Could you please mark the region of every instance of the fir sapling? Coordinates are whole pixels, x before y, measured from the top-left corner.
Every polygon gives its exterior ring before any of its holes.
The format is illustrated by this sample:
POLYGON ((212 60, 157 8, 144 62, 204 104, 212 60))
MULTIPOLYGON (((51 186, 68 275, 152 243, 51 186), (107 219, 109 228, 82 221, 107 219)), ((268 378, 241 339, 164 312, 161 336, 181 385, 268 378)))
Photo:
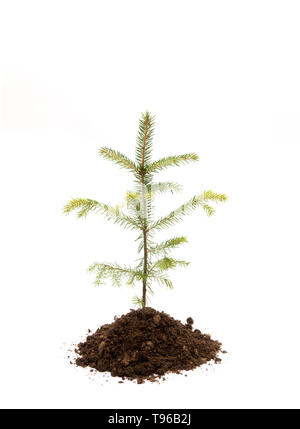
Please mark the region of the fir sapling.
POLYGON ((134 189, 126 194, 126 213, 117 206, 117 208, 91 199, 76 198, 70 200, 65 206, 63 210, 66 215, 75 210, 79 218, 86 217, 90 212, 100 213, 108 219, 124 227, 137 232, 138 250, 141 256, 136 265, 131 267, 114 264, 100 263, 93 263, 88 270, 95 273, 95 284, 102 284, 106 279, 110 279, 112 283, 120 286, 124 280, 128 285, 134 285, 138 282, 142 283, 142 293, 141 297, 134 296, 133 302, 144 308, 148 302, 148 293, 153 294, 153 282, 172 288, 172 283, 167 274, 168 270, 173 269, 179 266, 186 267, 189 263, 183 260, 174 259, 171 255, 171 251, 187 241, 183 236, 174 237, 160 243, 154 243, 154 233, 172 226, 199 207, 209 216, 213 215, 215 209, 209 204, 219 202, 224 202, 228 197, 224 194, 215 193, 211 190, 204 191, 192 198, 165 216, 154 220, 153 205, 153 198, 156 194, 169 192, 173 193, 181 190, 181 185, 171 182, 154 182, 155 174, 169 167, 176 166, 198 161, 198 155, 194 153, 170 156, 154 161, 152 159, 152 144, 155 121, 151 113, 147 112, 140 117, 136 145, 135 161, 133 161, 118 151, 104 146, 99 150, 99 154, 106 159, 115 163, 120 167, 128 170, 134 177, 134 189))

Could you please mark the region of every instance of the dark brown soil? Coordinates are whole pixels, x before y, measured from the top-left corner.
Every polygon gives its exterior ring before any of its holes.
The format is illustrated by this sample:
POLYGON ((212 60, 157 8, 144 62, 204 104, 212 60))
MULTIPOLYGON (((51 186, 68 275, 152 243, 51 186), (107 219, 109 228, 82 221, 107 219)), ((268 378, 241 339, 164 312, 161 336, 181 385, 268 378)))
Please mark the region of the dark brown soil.
POLYGON ((80 343, 76 350, 78 356, 75 363, 79 366, 92 368, 97 371, 104 372, 110 372, 112 376, 118 376, 123 378, 136 379, 139 384, 146 379, 154 381, 166 373, 178 373, 183 370, 191 370, 210 361, 220 362, 218 355, 221 350, 221 343, 213 340, 208 334, 203 334, 197 329, 193 330, 193 319, 189 317, 185 325, 169 316, 168 314, 147 307, 140 310, 132 310, 127 314, 115 319, 114 323, 104 325, 95 332, 87 337, 85 342, 80 343))

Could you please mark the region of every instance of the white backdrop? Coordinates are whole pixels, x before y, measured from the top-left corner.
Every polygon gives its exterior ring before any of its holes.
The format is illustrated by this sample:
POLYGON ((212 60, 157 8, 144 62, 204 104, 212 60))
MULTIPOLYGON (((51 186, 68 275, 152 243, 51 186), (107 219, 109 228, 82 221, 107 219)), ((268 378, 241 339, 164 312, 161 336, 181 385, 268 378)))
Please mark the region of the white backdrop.
POLYGON ((1 331, 0 406, 11 408, 110 408, 125 407, 260 408, 299 407, 299 228, 300 58, 300 9, 298 1, 191 1, 125 1, 25 1, 5 0, 0 2, 0 80, 1 270, 0 327, 1 331), (185 185, 183 194, 157 200, 158 215, 167 212, 199 191, 209 189, 229 194, 229 202, 217 207, 216 215, 209 219, 200 210, 168 232, 170 236, 186 234, 190 241, 176 253, 192 262, 189 268, 172 273, 174 291, 157 288, 151 305, 183 321, 189 316, 194 318, 196 327, 222 341, 227 352, 221 365, 170 378, 162 384, 118 384, 116 378, 105 382, 102 375, 90 379, 88 370, 76 369, 67 363, 68 346, 85 335, 87 328, 94 329, 129 310, 134 291, 129 288, 94 287, 86 268, 94 261, 128 263, 136 257, 134 235, 93 215, 84 220, 62 216, 62 207, 70 197, 88 197, 114 204, 121 202, 132 182, 129 173, 100 158, 96 151, 102 146, 110 146, 133 157, 138 116, 148 108, 157 117, 157 127, 154 142, 154 157, 196 151, 201 161, 190 166, 166 170, 159 178, 177 181, 185 185))

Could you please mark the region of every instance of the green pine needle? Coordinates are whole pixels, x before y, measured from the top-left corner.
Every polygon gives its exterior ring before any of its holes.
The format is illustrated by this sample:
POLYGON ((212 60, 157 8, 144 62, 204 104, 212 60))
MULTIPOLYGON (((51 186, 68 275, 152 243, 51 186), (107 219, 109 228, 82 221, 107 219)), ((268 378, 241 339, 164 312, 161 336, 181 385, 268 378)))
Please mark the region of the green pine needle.
POLYGON ((115 208, 106 204, 100 203, 94 200, 88 199, 76 198, 78 199, 72 199, 67 203, 63 209, 63 213, 68 214, 73 211, 77 211, 78 218, 85 217, 87 216, 89 212, 98 212, 102 214, 109 220, 113 220, 115 223, 130 229, 140 229, 141 225, 137 220, 125 214, 117 207, 115 208))
POLYGON ((136 150, 136 162, 140 169, 144 172, 145 170, 145 165, 151 161, 152 147, 152 143, 154 131, 155 119, 148 111, 146 113, 141 115, 141 119, 139 121, 138 133, 137 137, 136 150))
POLYGON ((170 239, 154 246, 155 247, 149 247, 149 253, 154 254, 161 254, 161 253, 165 254, 168 252, 172 249, 176 248, 182 244, 187 242, 187 239, 184 237, 176 237, 171 239, 170 239))
POLYGON ((103 284, 106 279, 109 277, 114 285, 121 286, 122 280, 125 280, 129 285, 133 285, 136 281, 141 281, 144 277, 143 272, 130 267, 120 266, 116 264, 112 264, 94 263, 88 269, 89 272, 96 272, 96 278, 94 284, 98 285, 103 284))
POLYGON ((175 193, 179 192, 182 190, 182 186, 179 184, 172 182, 159 182, 157 183, 149 184, 147 187, 148 194, 151 198, 152 197, 157 194, 162 193, 171 192, 172 194, 175 193))
POLYGON ((166 168, 173 166, 178 166, 189 163, 189 162, 198 161, 199 159, 198 155, 194 153, 190 153, 188 154, 179 155, 175 156, 171 156, 160 159, 148 165, 146 170, 148 174, 151 173, 157 172, 166 168))
POLYGON ((180 221, 187 215, 194 211, 197 207, 201 206, 204 210, 208 216, 214 215, 215 210, 205 202, 210 200, 216 202, 224 202, 227 200, 227 196, 224 194, 218 194, 211 191, 205 191, 198 195, 193 197, 187 202, 171 212, 166 216, 158 220, 151 225, 150 224, 149 230, 156 229, 160 230, 172 226, 176 223, 180 221))
POLYGON ((99 154, 106 159, 107 159, 115 163, 121 167, 126 169, 134 173, 138 173, 138 170, 134 162, 121 153, 110 148, 104 147, 103 147, 99 150, 99 154))
POLYGON ((149 270, 150 274, 153 270, 163 271, 167 271, 167 270, 176 268, 177 266, 182 267, 187 267, 190 263, 182 260, 177 260, 173 258, 165 256, 165 257, 156 261, 149 270))

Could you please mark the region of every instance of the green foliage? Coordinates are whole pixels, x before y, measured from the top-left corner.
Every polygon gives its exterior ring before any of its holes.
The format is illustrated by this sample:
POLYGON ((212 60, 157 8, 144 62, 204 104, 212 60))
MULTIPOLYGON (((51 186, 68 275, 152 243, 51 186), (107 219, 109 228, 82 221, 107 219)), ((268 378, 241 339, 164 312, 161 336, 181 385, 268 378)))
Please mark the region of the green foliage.
POLYGON ((214 209, 205 202, 210 201, 218 202, 216 201, 224 202, 227 198, 225 194, 218 194, 211 191, 204 191, 204 192, 192 198, 184 204, 183 204, 178 208, 172 211, 166 216, 158 220, 149 226, 148 230, 156 229, 160 230, 172 226, 176 223, 182 220, 185 216, 189 214, 198 207, 201 206, 209 217, 214 213, 214 209))
POLYGON ((152 145, 154 130, 154 117, 148 112, 142 114, 139 122, 136 146, 135 161, 133 161, 119 151, 106 147, 102 147, 99 152, 101 156, 134 174, 135 180, 135 190, 127 192, 125 213, 119 206, 114 207, 91 199, 73 198, 65 206, 63 210, 65 214, 76 212, 79 218, 84 218, 91 212, 100 213, 113 222, 131 230, 137 231, 138 252, 142 255, 135 267, 130 267, 113 264, 95 263, 89 267, 89 271, 95 273, 95 284, 100 285, 108 279, 115 285, 119 286, 123 284, 134 285, 138 282, 142 282, 142 297, 135 296, 132 301, 135 305, 144 307, 149 301, 149 294, 153 295, 153 282, 173 289, 173 285, 166 273, 171 269, 188 266, 189 262, 172 258, 170 252, 188 241, 185 237, 180 236, 158 243, 154 243, 154 233, 174 225, 200 206, 208 216, 214 215, 215 210, 211 203, 225 202, 228 197, 224 194, 218 194, 211 190, 205 191, 193 197, 179 207, 160 219, 153 220, 154 212, 154 200, 157 195, 168 192, 173 193, 181 191, 181 185, 171 182, 153 182, 153 174, 172 166, 178 166, 199 160, 198 155, 194 153, 166 157, 152 162, 152 145))
POLYGON ((128 285, 133 285, 137 281, 144 279, 144 275, 142 271, 137 270, 130 267, 123 267, 116 264, 112 265, 113 264, 93 263, 88 269, 89 272, 96 272, 96 278, 94 282, 97 285, 103 284, 105 279, 110 278, 114 285, 121 286, 121 281, 125 280, 128 285))
POLYGON ((89 212, 99 210, 101 205, 96 201, 91 199, 85 199, 79 198, 75 199, 73 198, 64 206, 63 211, 64 214, 68 214, 73 211, 77 211, 77 215, 79 218, 82 217, 86 217, 89 212))
POLYGON ((153 255, 163 254, 167 254, 170 250, 176 248, 182 244, 187 242, 187 239, 184 237, 176 237, 171 239, 170 239, 161 243, 148 248, 149 249, 149 253, 153 255))
POLYGON ((151 273, 152 269, 155 269, 159 271, 167 271, 167 270, 176 268, 177 266, 181 267, 185 267, 189 265, 189 262, 184 261, 180 260, 176 260, 176 259, 165 256, 164 258, 157 260, 149 270, 151 273))
POLYGON ((163 158, 152 163, 147 166, 147 173, 152 173, 157 172, 171 166, 180 166, 180 165, 195 161, 198 161, 199 159, 198 155, 194 153, 190 153, 188 154, 179 155, 175 156, 171 156, 164 158, 163 158))
POLYGON ((179 184, 172 182, 157 182, 159 183, 149 184, 147 186, 147 191, 150 198, 154 197, 156 194, 169 192, 174 193, 180 192, 182 190, 182 186, 179 184))
POLYGON ((150 281, 154 281, 160 285, 168 287, 169 289, 173 289, 173 284, 171 280, 167 277, 163 275, 159 274, 161 273, 156 271, 149 276, 150 281))
POLYGON ((106 147, 102 147, 99 151, 99 154, 106 159, 110 160, 118 165, 122 168, 124 168, 134 173, 138 173, 138 169, 134 162, 121 153, 112 149, 106 147))
MULTIPOLYGON (((141 308, 142 306, 143 308, 143 299, 139 297, 136 294, 132 299, 132 303, 136 306, 141 308)), ((146 297, 146 304, 148 304, 148 300, 146 297)))
POLYGON ((153 136, 154 132, 154 116, 151 116, 149 112, 144 113, 146 114, 142 114, 139 123, 137 138, 136 143, 136 163, 138 164, 140 171, 145 172, 145 165, 151 161, 152 145, 153 136))
POLYGON ((71 199, 66 205, 63 210, 64 214, 68 214, 72 211, 77 211, 77 218, 86 217, 88 213, 92 211, 101 213, 109 220, 113 220, 115 223, 130 229, 140 229, 141 224, 139 224, 137 218, 136 220, 125 214, 117 207, 115 208, 106 204, 100 203, 94 200, 78 198, 79 199, 71 199))

